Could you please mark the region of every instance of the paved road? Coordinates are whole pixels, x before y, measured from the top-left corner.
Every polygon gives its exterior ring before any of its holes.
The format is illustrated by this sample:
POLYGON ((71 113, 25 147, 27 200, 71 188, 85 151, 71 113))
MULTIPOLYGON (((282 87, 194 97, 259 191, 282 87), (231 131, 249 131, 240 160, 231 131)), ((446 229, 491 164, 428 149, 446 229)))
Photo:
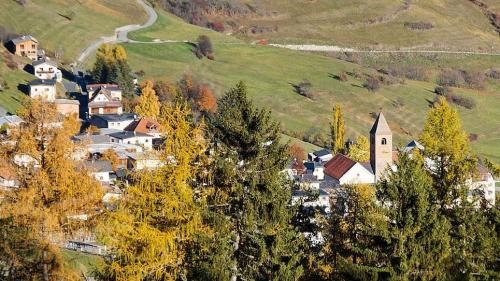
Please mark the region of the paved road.
POLYGON ((136 24, 119 27, 115 29, 114 35, 106 37, 102 37, 89 45, 80 55, 77 60, 77 64, 81 64, 103 44, 111 44, 127 42, 135 42, 128 39, 128 33, 134 31, 146 28, 154 24, 158 18, 158 16, 155 10, 143 0, 136 0, 138 4, 139 4, 144 8, 148 15, 148 19, 145 24, 140 25, 136 24))

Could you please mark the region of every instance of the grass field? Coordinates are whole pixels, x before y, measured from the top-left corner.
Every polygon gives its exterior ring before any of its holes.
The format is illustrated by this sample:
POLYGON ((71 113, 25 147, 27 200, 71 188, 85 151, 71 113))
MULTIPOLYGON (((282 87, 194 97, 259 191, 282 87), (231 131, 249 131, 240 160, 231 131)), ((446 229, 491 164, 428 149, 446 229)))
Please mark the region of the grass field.
MULTIPOLYGON (((260 11, 267 11, 266 14, 253 17, 234 18, 240 25, 270 28, 275 31, 248 36, 255 39, 264 38, 279 42, 303 43, 307 42, 345 46, 380 48, 418 47, 423 48, 470 49, 495 50, 500 52, 500 38, 480 9, 467 0, 426 0, 412 1, 408 9, 404 9, 404 1, 379 0, 375 1, 359 0, 317 0, 313 1, 295 0, 252 0, 244 2, 256 7, 260 11), (422 22, 432 23, 434 28, 425 31, 411 30, 403 26, 405 22, 422 22)), ((500 6, 496 0, 486 0, 494 10, 500 11, 500 6)))
POLYGON ((65 59, 70 62, 74 61, 79 53, 93 41, 102 36, 108 36, 113 34, 115 28, 120 26, 137 23, 143 23, 147 17, 145 11, 133 0, 29 0, 26 5, 22 6, 11 0, 1 0, 0 5, 0 25, 20 34, 32 34, 39 40, 43 48, 54 51, 59 47, 63 48, 65 59), (64 17, 73 14, 71 21, 64 17))
MULTIPOLYGON (((20 104, 21 100, 27 96, 18 89, 19 84, 25 84, 36 77, 22 70, 12 70, 8 68, 5 64, 3 56, 0 54, 0 80, 3 80, 7 82, 7 88, 0 92, 0 106, 6 110, 11 113, 15 113, 20 104)), ((0 52, 5 50, 0 46, 0 52)))
MULTIPOLYGON (((374 74, 374 70, 317 54, 304 53, 264 46, 243 44, 237 42, 225 35, 189 25, 170 15, 162 12, 158 26, 154 26, 144 32, 137 32, 132 36, 144 40, 161 39, 194 40, 201 33, 208 34, 214 43, 216 61, 200 60, 193 55, 191 45, 183 43, 155 44, 124 44, 129 56, 130 63, 135 70, 144 70, 148 78, 168 78, 175 81, 185 73, 192 73, 194 77, 210 84, 219 95, 240 80, 247 81, 251 96, 257 105, 271 109, 274 115, 287 129, 305 131, 311 128, 320 128, 326 131, 333 103, 340 103, 344 108, 349 138, 361 134, 367 134, 373 121, 371 114, 383 109, 396 137, 396 143, 403 143, 418 136, 425 118, 425 114, 434 98, 434 83, 407 80, 405 84, 397 84, 383 87, 374 94, 361 87, 365 78, 356 79, 351 76, 347 82, 340 82, 330 76, 345 71, 374 74), (305 79, 312 82, 316 97, 313 101, 294 93, 292 84, 296 84, 305 79), (396 100, 402 101, 404 105, 401 109, 393 106, 396 100)), ((472 110, 459 109, 467 132, 479 134, 479 140, 472 144, 477 152, 500 161, 500 151, 497 147, 500 140, 500 129, 497 124, 500 119, 500 84, 489 81, 487 89, 481 92, 463 89, 455 89, 457 93, 468 96, 476 101, 477 107, 472 110)), ((478 68, 489 67, 499 62, 488 60, 483 63, 477 63, 478 68)), ((461 63, 459 58, 452 63, 461 63)), ((475 58, 465 60, 473 62, 475 58)))
POLYGON ((93 271, 97 265, 102 259, 101 257, 87 254, 70 250, 63 249, 62 254, 63 258, 72 269, 85 274, 85 276, 89 276, 93 271))

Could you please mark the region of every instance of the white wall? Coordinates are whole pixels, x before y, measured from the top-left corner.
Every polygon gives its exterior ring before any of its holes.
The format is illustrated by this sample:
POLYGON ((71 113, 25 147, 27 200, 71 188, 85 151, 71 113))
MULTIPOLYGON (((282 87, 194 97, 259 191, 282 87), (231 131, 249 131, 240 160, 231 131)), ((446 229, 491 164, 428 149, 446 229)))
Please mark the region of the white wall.
POLYGON ((150 150, 153 148, 152 143, 153 137, 151 136, 136 136, 131 138, 125 139, 120 139, 110 136, 110 141, 116 143, 133 144, 140 145, 146 149, 146 150, 150 150))
POLYGON ((110 177, 109 172, 93 172, 92 175, 97 180, 101 182, 105 182, 106 183, 110 182, 110 177))
POLYGON ((33 86, 30 86, 30 96, 31 98, 35 98, 40 97, 48 101, 54 101, 56 96, 56 88, 55 86, 43 85, 37 85, 33 86))
POLYGON ((347 184, 371 184, 375 183, 375 179, 374 175, 365 168, 359 163, 356 163, 354 166, 339 179, 339 183, 342 185, 347 184))
POLYGON ((108 122, 108 128, 111 129, 123 130, 130 124, 135 120, 130 119, 130 120, 119 121, 115 122, 108 122))

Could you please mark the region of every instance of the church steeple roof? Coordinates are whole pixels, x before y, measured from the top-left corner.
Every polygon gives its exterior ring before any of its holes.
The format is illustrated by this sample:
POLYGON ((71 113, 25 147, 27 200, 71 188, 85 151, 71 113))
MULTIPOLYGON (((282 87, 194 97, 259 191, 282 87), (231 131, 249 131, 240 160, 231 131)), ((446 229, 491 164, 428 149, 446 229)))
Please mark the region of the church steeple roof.
POLYGON ((380 112, 371 130, 370 129, 370 134, 392 134, 392 132, 382 112, 380 112))

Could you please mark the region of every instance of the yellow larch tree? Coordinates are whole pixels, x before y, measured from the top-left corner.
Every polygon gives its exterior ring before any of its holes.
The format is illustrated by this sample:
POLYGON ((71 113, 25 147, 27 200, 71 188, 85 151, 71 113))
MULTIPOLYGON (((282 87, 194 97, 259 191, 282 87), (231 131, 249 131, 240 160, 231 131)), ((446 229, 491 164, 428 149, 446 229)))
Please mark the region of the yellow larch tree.
POLYGON ((334 155, 339 152, 343 153, 344 148, 344 144, 345 128, 344 120, 341 108, 339 104, 335 104, 333 108, 332 115, 332 120, 330 126, 332 141, 331 140, 332 154, 334 155))
POLYGON ((76 116, 64 117, 58 115, 54 104, 49 104, 37 99, 25 101, 23 107, 18 114, 25 122, 9 136, 9 142, 1 146, 2 163, 14 169, 19 186, 1 194, 3 198, 0 204, 0 236, 2 240, 0 247, 0 265, 8 271, 7 280, 75 280, 78 275, 63 265, 59 249, 76 231, 87 230, 93 223, 92 219, 103 195, 100 185, 84 169, 80 169, 73 158, 73 153, 76 148, 70 137, 78 131, 78 124, 76 116))
POLYGON ((193 125, 190 121, 190 110, 185 106, 164 106, 159 121, 168 137, 160 157, 163 164, 160 168, 149 170, 142 170, 135 175, 132 183, 121 200, 116 211, 107 214, 107 218, 99 229, 101 240, 111 249, 111 255, 98 270, 98 277, 102 280, 176 280, 179 275, 183 273, 183 266, 185 261, 186 247, 200 231, 206 231, 202 223, 200 208, 195 201, 193 191, 189 183, 196 177, 198 167, 195 161, 205 150, 205 142, 200 127, 193 125))
POLYGON ((143 117, 147 117, 155 120, 158 118, 160 111, 160 103, 158 98, 153 87, 154 85, 152 81, 147 81, 141 91, 141 94, 138 100, 138 104, 134 107, 134 112, 143 117))

